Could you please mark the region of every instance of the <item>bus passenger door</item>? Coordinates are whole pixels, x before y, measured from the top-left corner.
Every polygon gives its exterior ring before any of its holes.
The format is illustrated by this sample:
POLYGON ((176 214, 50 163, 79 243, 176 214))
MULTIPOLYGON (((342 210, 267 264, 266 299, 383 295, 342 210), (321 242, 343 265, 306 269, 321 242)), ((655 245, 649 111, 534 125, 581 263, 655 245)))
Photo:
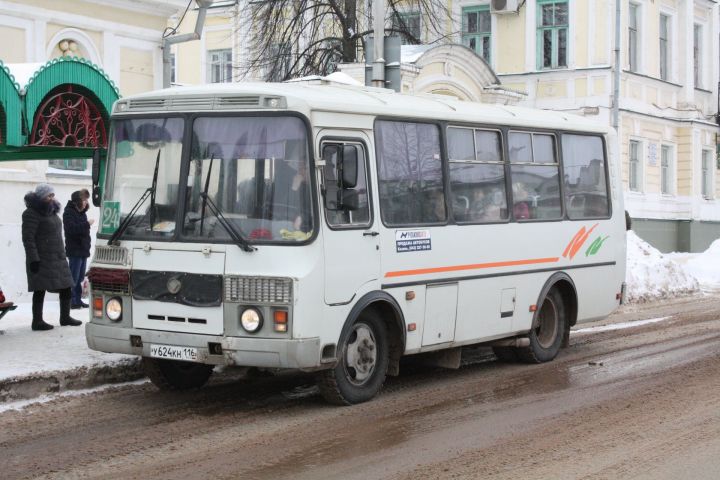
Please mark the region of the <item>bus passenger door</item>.
POLYGON ((340 304, 349 303, 363 285, 378 278, 380 267, 380 258, 378 233, 372 229, 373 223, 370 189, 368 187, 368 160, 366 144, 362 139, 334 135, 325 137, 321 140, 320 151, 325 164, 322 169, 321 182, 324 221, 323 226, 325 266, 325 303, 330 304, 340 304))

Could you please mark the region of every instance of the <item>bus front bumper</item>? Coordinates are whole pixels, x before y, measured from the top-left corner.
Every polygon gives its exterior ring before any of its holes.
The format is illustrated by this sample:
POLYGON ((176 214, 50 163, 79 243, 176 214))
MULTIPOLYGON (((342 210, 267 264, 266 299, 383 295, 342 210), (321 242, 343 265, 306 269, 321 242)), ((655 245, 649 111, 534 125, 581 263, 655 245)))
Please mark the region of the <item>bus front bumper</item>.
POLYGON ((150 357, 151 344, 197 348, 197 362, 208 364, 274 368, 313 369, 321 366, 320 355, 320 338, 292 339, 278 339, 231 337, 147 330, 95 324, 91 322, 86 324, 86 337, 88 345, 91 349, 108 353, 120 353, 150 357), (222 354, 215 355, 210 353, 209 343, 221 344, 222 354), (132 346, 130 336, 139 337, 142 342, 142 346, 132 346))

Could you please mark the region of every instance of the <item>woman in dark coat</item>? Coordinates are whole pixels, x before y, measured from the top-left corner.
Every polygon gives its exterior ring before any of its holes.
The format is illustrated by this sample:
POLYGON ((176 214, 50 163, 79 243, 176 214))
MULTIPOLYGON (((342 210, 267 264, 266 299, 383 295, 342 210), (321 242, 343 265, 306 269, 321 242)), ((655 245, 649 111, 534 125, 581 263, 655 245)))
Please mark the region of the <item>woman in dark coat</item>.
POLYGON ((39 184, 33 192, 28 192, 24 198, 27 209, 22 213, 22 238, 26 255, 26 270, 28 282, 28 291, 33 291, 32 330, 48 330, 54 328, 43 320, 43 304, 46 291, 57 292, 60 296, 60 326, 76 326, 83 323, 70 317, 71 288, 73 284, 65 253, 62 235, 62 223, 58 215, 61 206, 54 198, 54 188, 47 184, 39 184))
POLYGON ((74 284, 72 288, 71 303, 71 309, 87 308, 88 304, 82 302, 82 282, 85 276, 87 259, 90 255, 90 246, 91 242, 90 227, 93 223, 92 219, 88 220, 87 215, 89 194, 86 190, 72 192, 71 199, 67 204, 63 213, 63 224, 65 236, 65 251, 67 256, 71 274, 74 284))

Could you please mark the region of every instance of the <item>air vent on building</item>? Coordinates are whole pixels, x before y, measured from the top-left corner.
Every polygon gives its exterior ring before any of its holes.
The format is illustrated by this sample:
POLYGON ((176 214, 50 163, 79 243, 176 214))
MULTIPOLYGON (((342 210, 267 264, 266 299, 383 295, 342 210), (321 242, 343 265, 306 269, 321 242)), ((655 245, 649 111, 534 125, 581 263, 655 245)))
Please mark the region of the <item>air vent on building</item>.
POLYGON ((491 13, 496 14, 502 14, 517 13, 519 8, 519 0, 491 0, 491 13))

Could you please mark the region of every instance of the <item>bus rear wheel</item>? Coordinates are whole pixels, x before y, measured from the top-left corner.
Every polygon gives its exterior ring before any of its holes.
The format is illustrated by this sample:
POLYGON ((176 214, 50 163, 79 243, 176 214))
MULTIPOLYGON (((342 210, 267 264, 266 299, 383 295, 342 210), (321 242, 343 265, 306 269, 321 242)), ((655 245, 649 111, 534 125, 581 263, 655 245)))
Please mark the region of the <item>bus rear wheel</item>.
POLYGON ((334 368, 320 372, 317 381, 321 393, 328 402, 339 405, 350 405, 364 402, 373 398, 380 390, 386 377, 389 360, 387 331, 382 321, 374 314, 364 314, 352 326, 340 341, 338 362, 334 368))
POLYGON ((203 364, 143 357, 142 361, 144 370, 147 375, 155 386, 162 390, 187 390, 199 388, 206 384, 213 370, 213 366, 203 364))
POLYGON ((518 357, 523 361, 529 363, 541 363, 553 360, 559 352, 567 326, 566 311, 563 299, 559 291, 553 287, 546 295, 541 304, 528 337, 530 342, 530 346, 517 349, 518 357))

